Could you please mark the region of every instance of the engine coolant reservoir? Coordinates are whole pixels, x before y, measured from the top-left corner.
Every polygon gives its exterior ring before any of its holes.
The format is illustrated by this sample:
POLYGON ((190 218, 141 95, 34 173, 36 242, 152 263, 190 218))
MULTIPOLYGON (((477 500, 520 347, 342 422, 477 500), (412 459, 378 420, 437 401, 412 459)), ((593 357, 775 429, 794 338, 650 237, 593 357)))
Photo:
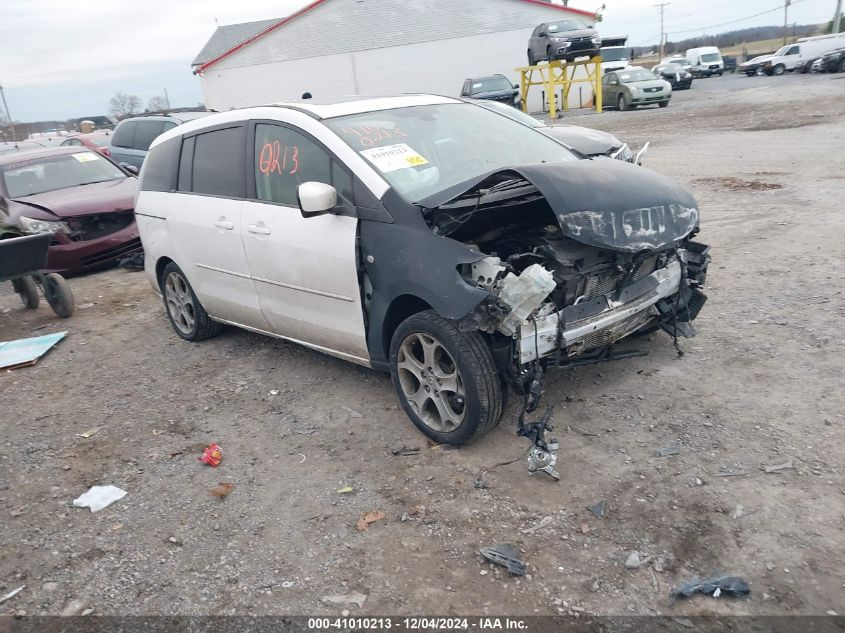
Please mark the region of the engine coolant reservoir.
POLYGON ((499 298, 512 309, 500 325, 499 330, 508 335, 512 335, 517 331, 517 326, 525 321, 529 315, 539 308, 543 302, 554 289, 556 285, 552 273, 539 264, 532 264, 523 271, 518 277, 511 272, 501 281, 499 298))

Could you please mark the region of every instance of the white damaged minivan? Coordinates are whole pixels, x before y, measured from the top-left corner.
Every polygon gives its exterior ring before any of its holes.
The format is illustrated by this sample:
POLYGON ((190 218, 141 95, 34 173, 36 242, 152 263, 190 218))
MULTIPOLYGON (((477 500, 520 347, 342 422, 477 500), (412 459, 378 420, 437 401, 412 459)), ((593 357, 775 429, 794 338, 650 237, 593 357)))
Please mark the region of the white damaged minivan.
MULTIPOLYGON (((135 210, 151 286, 163 297, 167 317, 178 336, 191 342, 209 338, 227 324, 278 337, 390 374, 403 409, 421 431, 438 442, 460 444, 482 435, 500 421, 504 391, 511 386, 526 396, 526 412, 536 406, 542 374, 550 368, 601 362, 631 355, 612 348, 617 341, 645 329, 661 328, 674 337, 695 335, 692 324, 707 298, 702 291, 709 259, 708 247, 693 240, 699 229, 698 205, 689 191, 665 176, 619 159, 584 156, 530 127, 477 105, 437 95, 311 100, 233 110, 188 122, 158 137, 143 165, 135 210)), ((530 428, 520 415, 520 431, 543 447, 543 426, 530 428)))

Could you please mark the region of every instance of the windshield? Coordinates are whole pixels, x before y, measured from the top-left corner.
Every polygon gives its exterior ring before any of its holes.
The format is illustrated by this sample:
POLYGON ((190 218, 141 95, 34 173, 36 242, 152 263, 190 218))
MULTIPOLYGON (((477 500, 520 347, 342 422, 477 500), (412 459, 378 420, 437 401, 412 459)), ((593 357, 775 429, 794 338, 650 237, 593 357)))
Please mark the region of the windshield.
POLYGON ((704 62, 716 62, 721 60, 719 53, 709 53, 707 54, 702 54, 700 59, 704 62))
POLYGON ((622 47, 618 48, 604 48, 600 50, 600 54, 602 61, 608 62, 609 61, 623 61, 627 60, 627 49, 622 47))
POLYGON ((584 21, 577 19, 569 19, 567 20, 563 20, 552 22, 547 25, 549 34, 560 32, 568 31, 591 28, 590 24, 584 21))
POLYGON ((786 52, 790 46, 784 46, 780 48, 772 55, 775 56, 782 56, 786 54, 786 52))
POLYGON ((631 83, 641 81, 648 81, 657 79, 654 74, 644 69, 636 70, 621 72, 618 73, 618 77, 622 83, 631 83))
POLYGON ((481 107, 466 103, 416 106, 371 112, 326 120, 325 124, 366 160, 408 201, 417 201, 454 185, 491 172, 522 164, 576 160, 576 156, 562 145, 522 124, 481 107))
POLYGON ((504 103, 492 101, 480 100, 476 103, 483 107, 508 117, 509 118, 531 127, 546 127, 543 123, 531 116, 518 109, 504 103))
POLYGON ((124 179, 127 177, 120 169, 97 153, 86 151, 32 159, 5 165, 0 170, 9 198, 20 198, 45 192, 99 182, 124 179))
POLYGON ((477 94, 494 91, 509 90, 513 90, 513 86, 508 79, 502 76, 490 76, 472 81, 470 89, 470 94, 477 94))

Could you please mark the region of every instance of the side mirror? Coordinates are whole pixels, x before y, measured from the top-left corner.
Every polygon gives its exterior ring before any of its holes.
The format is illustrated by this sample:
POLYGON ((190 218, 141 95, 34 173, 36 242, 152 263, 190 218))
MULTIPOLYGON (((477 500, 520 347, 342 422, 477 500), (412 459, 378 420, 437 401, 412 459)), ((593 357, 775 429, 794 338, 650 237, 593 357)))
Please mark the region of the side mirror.
POLYGON ((537 35, 540 37, 547 37, 548 35, 548 33, 544 31, 542 31, 537 35))
POLYGON ((139 173, 139 169, 136 167, 125 162, 120 162, 119 165, 125 170, 133 175, 137 176, 139 173))
POLYGON ((297 199, 300 210, 303 217, 308 218, 326 214, 331 212, 337 205, 337 193, 335 187, 320 182, 311 181, 300 184, 297 188, 297 199))

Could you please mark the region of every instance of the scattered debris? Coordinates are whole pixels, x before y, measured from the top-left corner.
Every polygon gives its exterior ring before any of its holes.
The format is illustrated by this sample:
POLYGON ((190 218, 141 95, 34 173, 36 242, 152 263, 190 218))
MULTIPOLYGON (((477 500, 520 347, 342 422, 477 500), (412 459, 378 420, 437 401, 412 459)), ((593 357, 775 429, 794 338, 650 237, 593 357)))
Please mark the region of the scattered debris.
POLYGON ((522 534, 534 534, 538 531, 546 527, 551 524, 553 520, 551 516, 544 516, 540 521, 540 522, 533 526, 522 530, 522 534))
POLYGON ((501 543, 490 546, 481 548, 479 551, 484 557, 494 563, 504 567, 512 574, 521 576, 525 574, 526 566, 522 560, 518 550, 514 545, 507 543, 501 543))
POLYGON ((92 514, 105 508, 114 502, 124 497, 128 492, 112 485, 100 486, 94 485, 86 492, 72 502, 75 507, 90 507, 92 514))
POLYGON ((780 464, 765 466, 761 467, 765 473, 773 473, 778 472, 782 470, 789 469, 793 469, 793 463, 790 459, 790 461, 780 464))
POLYGON ((582 523, 580 527, 582 533, 584 534, 588 534, 591 530, 590 526, 586 523, 582 523))
POLYGON ((659 457, 663 457, 677 455, 680 453, 680 447, 673 445, 664 447, 657 449, 657 454, 659 457))
POLYGON ((33 365, 54 346, 66 336, 67 331, 32 338, 20 339, 6 342, 0 341, 0 369, 15 369, 33 365))
POLYGON ((339 605, 354 604, 361 609, 368 596, 356 591, 354 591, 347 594, 341 594, 327 595, 322 597, 322 601, 326 603, 339 605))
POLYGON ((379 521, 385 518, 385 513, 379 510, 378 511, 362 513, 356 524, 356 528, 360 531, 364 531, 368 529, 369 524, 379 521))
POLYGON ((131 255, 126 256, 119 259, 117 264, 119 268, 122 268, 132 272, 144 271, 144 253, 136 253, 131 255))
POLYGON ((9 600, 26 588, 26 585, 21 585, 21 586, 1 596, 0 597, 0 604, 2 604, 9 600))
POLYGON ((408 456, 417 455, 421 452, 419 447, 408 447, 403 445, 391 450, 392 455, 397 456, 408 456))
POLYGON ((656 594, 660 592, 660 585, 654 570, 653 569, 649 569, 652 581, 652 585, 656 594))
POLYGON ((426 506, 422 504, 417 504, 411 508, 409 512, 405 513, 408 517, 416 517, 422 519, 426 518, 426 506))
POLYGON ((306 461, 306 457, 304 454, 300 453, 297 454, 302 458, 299 463, 300 464, 304 463, 306 461))
POLYGON ((733 513, 732 516, 733 519, 738 519, 743 516, 744 512, 744 508, 742 504, 737 504, 733 513))
POLYGON ((641 557, 639 553, 640 552, 632 551, 629 555, 625 562, 626 569, 634 570, 639 568, 649 562, 651 558, 650 556, 641 557))
POLYGON ((653 567, 656 572, 660 573, 664 572, 665 568, 665 562, 663 557, 656 557, 653 567))
POLYGON ((222 500, 226 498, 233 490, 235 486, 233 483, 227 482, 222 482, 210 489, 210 493, 214 496, 222 500))
POLYGON ((341 406, 340 408, 347 412, 350 416, 352 418, 362 418, 363 416, 362 414, 347 406, 341 406))
POLYGON ((216 443, 212 443, 205 448, 202 455, 198 460, 214 468, 218 467, 222 460, 223 455, 222 448, 216 443))
POLYGON ((783 185, 777 183, 773 183, 757 180, 748 181, 733 177, 718 177, 714 178, 699 178, 695 180, 699 183, 723 187, 733 191, 745 190, 760 191, 778 189, 782 189, 783 185))
POLYGON ((605 500, 603 500, 591 506, 587 507, 587 508, 595 517, 600 519, 604 517, 606 513, 607 509, 607 504, 605 500))
POLYGON ((78 437, 88 439, 99 431, 99 428, 93 428, 76 435, 78 437))
POLYGON ((279 394, 279 390, 277 389, 272 389, 274 390, 270 390, 268 395, 272 396, 276 396, 279 394))
POLYGON ((688 598, 696 593, 711 595, 714 597, 718 597, 723 594, 731 597, 737 597, 746 595, 750 593, 750 589, 746 581, 739 577, 715 574, 703 580, 696 576, 688 581, 684 582, 676 589, 671 592, 670 596, 673 600, 678 597, 688 598))
POLYGON ((597 434, 582 428, 574 425, 569 428, 575 431, 582 435, 586 436, 595 437, 599 437, 599 435, 597 434))
POLYGON ((341 488, 336 491, 336 494, 347 494, 352 493, 354 492, 354 488, 350 486, 346 486, 341 488))

